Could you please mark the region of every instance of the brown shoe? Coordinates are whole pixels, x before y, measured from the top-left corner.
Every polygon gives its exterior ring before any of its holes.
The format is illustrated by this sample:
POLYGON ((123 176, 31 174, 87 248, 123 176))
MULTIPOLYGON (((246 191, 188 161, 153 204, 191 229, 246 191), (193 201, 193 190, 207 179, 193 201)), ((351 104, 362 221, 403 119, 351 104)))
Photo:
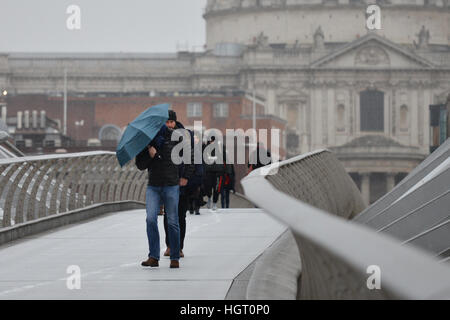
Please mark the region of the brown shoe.
POLYGON ((168 247, 164 253, 164 256, 170 256, 170 248, 168 247))
POLYGON ((147 260, 142 262, 141 265, 141 266, 146 267, 159 267, 159 262, 155 258, 151 258, 151 257, 147 260))
POLYGON ((182 250, 180 250, 180 257, 183 258, 184 258, 184 254, 182 250))
POLYGON ((177 260, 171 260, 170 267, 171 268, 179 268, 179 261, 177 260))

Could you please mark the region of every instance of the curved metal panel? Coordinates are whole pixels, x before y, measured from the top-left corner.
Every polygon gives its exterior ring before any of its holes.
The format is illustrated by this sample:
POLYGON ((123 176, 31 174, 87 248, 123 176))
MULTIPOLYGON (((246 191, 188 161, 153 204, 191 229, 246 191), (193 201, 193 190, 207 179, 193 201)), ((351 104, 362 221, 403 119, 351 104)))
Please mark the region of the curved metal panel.
MULTIPOLYGON (((337 183, 329 180, 344 175, 339 166, 335 166, 323 150, 273 165, 274 170, 260 169, 254 171, 241 181, 247 197, 254 203, 290 228, 298 245, 302 263, 302 273, 299 279, 299 298, 306 299, 444 299, 450 298, 450 268, 426 252, 407 245, 403 245, 400 241, 376 232, 369 228, 345 219, 353 216, 357 211, 359 200, 355 195, 356 204, 351 204, 353 184, 345 184, 345 179, 337 183), (378 289, 369 285, 370 275, 369 270, 374 267, 379 268, 382 286, 378 289), (311 187, 318 194, 323 186, 325 195, 334 188, 341 188, 334 193, 340 196, 333 200, 329 199, 325 196, 308 192, 301 192, 301 188, 307 189, 311 187), (325 211, 311 205, 317 204, 317 200, 326 202, 321 205, 329 210, 325 211), (300 167, 304 167, 300 175, 292 171, 298 171, 300 167), (344 199, 340 198, 343 193, 350 193, 350 197, 344 194, 344 199), (306 174, 309 169, 316 176, 306 174), (328 167, 320 169, 321 164, 328 167), (345 212, 346 207, 351 213, 345 212), (295 189, 292 183, 297 183, 295 189)), ((447 223, 438 227, 442 232, 446 231, 447 223)), ((425 236, 416 240, 427 241, 425 236)))

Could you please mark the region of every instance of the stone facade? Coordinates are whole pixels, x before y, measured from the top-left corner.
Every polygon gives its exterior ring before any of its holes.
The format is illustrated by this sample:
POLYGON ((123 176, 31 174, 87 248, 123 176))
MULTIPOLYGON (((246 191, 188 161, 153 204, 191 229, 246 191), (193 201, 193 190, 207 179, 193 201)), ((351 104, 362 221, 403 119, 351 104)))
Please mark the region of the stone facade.
POLYGON ((0 54, 0 89, 5 88, 13 95, 40 93, 51 95, 61 95, 63 88, 63 73, 67 70, 69 96, 74 97, 102 96, 107 97, 121 96, 172 97, 228 95, 238 91, 250 94, 254 90, 264 106, 264 114, 287 122, 284 143, 288 157, 320 148, 333 148, 362 189, 366 200, 375 200, 370 196, 371 176, 384 179, 382 190, 386 191, 429 154, 430 138, 428 105, 443 103, 450 92, 450 2, 441 0, 417 1, 386 1, 381 4, 383 30, 367 31, 365 27, 365 10, 367 3, 360 1, 287 0, 281 1, 263 0, 209 1, 204 15, 207 26, 207 50, 202 53, 179 52, 171 54, 0 54), (364 136, 378 142, 371 148, 363 148, 364 136))
POLYGON ((269 43, 313 43, 313 33, 321 25, 327 42, 350 42, 365 34, 366 9, 369 4, 377 4, 381 7, 382 29, 379 34, 388 38, 397 43, 406 44, 413 43, 417 33, 424 24, 432 35, 431 39, 433 44, 447 45, 450 27, 449 13, 450 3, 445 0, 390 0, 386 1, 356 0, 224 0, 208 0, 204 16, 207 24, 207 49, 214 49, 215 45, 222 42, 239 43, 249 45, 253 43, 260 32, 264 30, 269 43))

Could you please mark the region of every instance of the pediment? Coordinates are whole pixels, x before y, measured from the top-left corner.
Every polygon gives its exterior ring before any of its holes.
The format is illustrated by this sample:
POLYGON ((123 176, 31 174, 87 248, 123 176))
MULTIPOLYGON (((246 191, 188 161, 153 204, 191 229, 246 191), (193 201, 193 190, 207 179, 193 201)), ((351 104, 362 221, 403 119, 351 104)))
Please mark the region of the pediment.
POLYGON ((427 60, 400 46, 390 41, 375 34, 371 34, 354 41, 323 57, 312 63, 310 67, 320 69, 324 68, 339 69, 405 69, 427 69, 434 68, 433 64, 427 60))
POLYGON ((281 102, 298 101, 307 100, 308 96, 307 94, 300 90, 295 88, 288 88, 280 93, 278 99, 281 102))

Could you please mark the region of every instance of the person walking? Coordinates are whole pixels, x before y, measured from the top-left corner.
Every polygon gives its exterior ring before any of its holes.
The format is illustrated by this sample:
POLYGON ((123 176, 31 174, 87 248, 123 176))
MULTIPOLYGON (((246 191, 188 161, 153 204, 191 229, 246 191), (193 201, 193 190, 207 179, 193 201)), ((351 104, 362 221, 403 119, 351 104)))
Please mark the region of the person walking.
POLYGON ((224 164, 225 172, 221 177, 219 182, 220 186, 221 204, 222 208, 229 208, 230 202, 230 191, 235 192, 235 176, 234 165, 228 161, 227 155, 225 147, 223 152, 224 156, 224 164))
POLYGON ((178 211, 179 191, 180 185, 185 185, 188 181, 183 177, 179 177, 179 169, 177 165, 173 163, 171 156, 172 150, 177 142, 170 140, 174 131, 176 118, 175 112, 169 110, 169 118, 158 134, 147 147, 138 154, 136 158, 136 165, 139 170, 148 170, 148 184, 146 192, 146 227, 149 249, 148 259, 140 264, 145 267, 158 267, 160 258, 160 240, 157 217, 160 210, 160 199, 162 200, 168 221, 168 228, 170 247, 175 249, 171 252, 170 259, 170 268, 179 268, 180 249, 180 233, 178 217, 178 211))
MULTIPOLYGON (((180 192, 178 204, 178 219, 180 230, 180 257, 184 257, 183 249, 186 231, 186 213, 188 209, 191 190, 190 186, 192 186, 194 178, 194 142, 193 133, 187 129, 185 132, 186 136, 182 139, 189 139, 191 148, 190 152, 190 156, 191 160, 189 164, 182 163, 179 167, 179 176, 183 177, 183 183, 180 183, 180 192)), ((168 219, 167 215, 164 215, 164 227, 166 236, 165 241, 167 249, 164 253, 164 256, 171 256, 171 249, 169 233, 169 226, 168 219)), ((175 119, 176 122, 175 129, 185 129, 183 125, 180 122, 176 121, 176 114, 175 119)))
MULTIPOLYGON (((213 211, 217 210, 217 205, 219 194, 219 183, 220 177, 224 174, 225 170, 224 165, 218 162, 218 158, 222 156, 221 154, 215 154, 216 148, 206 155, 209 159, 209 163, 206 163, 205 168, 205 178, 204 182, 205 194, 208 198, 207 207, 213 211), (212 198, 212 207, 211 204, 211 196, 212 198)), ((215 141, 215 137, 211 137, 207 144, 217 143, 215 141)))
POLYGON ((188 201, 189 209, 190 213, 193 214, 200 215, 200 207, 204 204, 203 200, 202 185, 204 173, 205 169, 204 170, 203 152, 204 148, 201 144, 199 136, 198 138, 198 133, 194 133, 194 148, 197 148, 200 153, 201 151, 201 163, 195 163, 195 172, 192 178, 188 181, 189 197, 188 201))

